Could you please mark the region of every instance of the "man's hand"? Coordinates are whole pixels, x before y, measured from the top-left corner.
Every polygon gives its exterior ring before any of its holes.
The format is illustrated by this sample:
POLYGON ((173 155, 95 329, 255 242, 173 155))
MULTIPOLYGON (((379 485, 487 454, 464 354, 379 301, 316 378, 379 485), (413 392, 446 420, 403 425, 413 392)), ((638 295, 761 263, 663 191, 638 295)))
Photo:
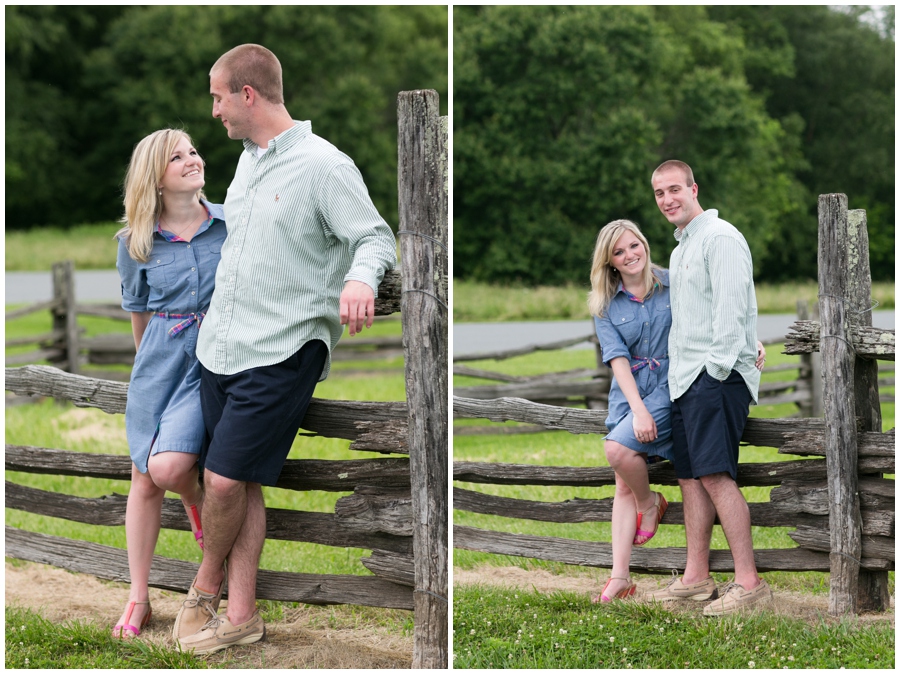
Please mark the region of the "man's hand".
POLYGON ((368 329, 372 326, 374 315, 374 292, 370 286, 365 283, 357 281, 347 281, 340 297, 340 323, 348 325, 349 334, 352 336, 361 331, 364 324, 368 329))

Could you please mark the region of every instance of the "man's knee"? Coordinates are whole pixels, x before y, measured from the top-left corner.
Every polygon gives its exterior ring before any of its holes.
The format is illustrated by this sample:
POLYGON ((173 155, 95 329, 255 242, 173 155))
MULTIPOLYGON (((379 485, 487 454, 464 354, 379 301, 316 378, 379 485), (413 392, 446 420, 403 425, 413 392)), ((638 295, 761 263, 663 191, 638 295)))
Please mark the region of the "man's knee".
POLYGON ((737 486, 735 481, 728 472, 721 472, 699 477, 700 485, 714 498, 720 494, 737 490, 737 486))
POLYGON ((249 493, 248 487, 249 483, 239 481, 219 475, 207 469, 204 473, 203 481, 206 494, 213 497, 228 498, 249 493))

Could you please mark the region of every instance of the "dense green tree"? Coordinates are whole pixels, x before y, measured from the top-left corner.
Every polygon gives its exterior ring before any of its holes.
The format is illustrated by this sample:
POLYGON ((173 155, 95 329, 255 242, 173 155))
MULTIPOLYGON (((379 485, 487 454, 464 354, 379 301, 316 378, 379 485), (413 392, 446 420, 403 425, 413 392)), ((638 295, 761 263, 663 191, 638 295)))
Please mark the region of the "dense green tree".
MULTIPOLYGON (((782 53, 790 56, 791 67, 780 72, 748 67, 747 78, 752 87, 765 95, 767 112, 776 120, 799 119, 801 148, 807 163, 796 175, 812 196, 797 226, 782 228, 788 244, 769 251, 765 265, 766 276, 776 278, 790 277, 796 261, 796 251, 815 250, 817 242, 816 199, 817 194, 840 192, 847 194, 850 207, 867 209, 873 276, 882 279, 893 278, 894 262, 895 183, 894 176, 894 73, 893 6, 884 6, 881 23, 869 21, 872 10, 866 6, 850 7, 841 12, 824 6, 721 6, 709 7, 709 15, 744 37, 749 52, 764 60, 767 54, 782 53)), ((802 275, 816 277, 815 257, 810 265, 802 264, 802 275)))
POLYGON ((133 146, 145 135, 161 127, 176 126, 189 131, 207 162, 207 194, 214 200, 223 200, 242 146, 228 138, 219 121, 211 118, 208 71, 220 54, 243 42, 263 43, 277 55, 283 66, 286 106, 295 118, 313 120, 313 130, 350 155, 361 169, 376 206, 389 222, 396 223, 397 203, 396 96, 402 89, 434 88, 447 103, 447 7, 232 6, 147 6, 118 8, 117 12, 96 7, 73 8, 68 15, 59 8, 7 8, 7 191, 33 182, 18 169, 30 151, 26 141, 36 136, 47 156, 40 189, 53 200, 36 203, 25 195, 14 203, 7 199, 7 225, 59 224, 117 218, 121 213, 121 183, 133 146), (41 48, 50 59, 68 61, 66 75, 50 67, 39 73, 24 56, 41 48), (10 136, 11 104, 22 90, 40 94, 30 109, 15 109, 16 134, 10 136), (96 31, 89 42, 71 30, 77 19, 93 19, 96 31), (61 163, 67 168, 65 180, 55 174, 61 163), (10 43, 11 32, 19 42, 10 43))
MULTIPOLYGON (((679 158, 694 166, 704 208, 714 208, 744 232, 755 258, 760 259, 775 238, 780 219, 801 210, 805 193, 792 174, 801 164, 795 127, 783 125, 766 114, 763 99, 752 91, 743 72, 748 50, 739 36, 707 18, 703 7, 504 7, 456 8, 454 50, 454 272, 457 276, 496 281, 534 283, 586 282, 595 233, 609 220, 625 217, 638 221, 647 235, 657 260, 664 264, 675 242, 670 227, 657 210, 649 183, 650 173, 663 159, 679 158)), ((785 68, 774 57, 769 68, 785 68)))

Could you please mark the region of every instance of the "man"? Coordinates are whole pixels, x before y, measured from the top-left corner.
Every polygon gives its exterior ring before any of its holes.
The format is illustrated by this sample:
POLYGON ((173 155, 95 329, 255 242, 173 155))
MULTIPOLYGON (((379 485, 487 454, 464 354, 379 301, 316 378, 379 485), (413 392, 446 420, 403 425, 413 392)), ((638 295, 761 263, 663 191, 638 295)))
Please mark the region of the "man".
POLYGON ((346 323, 351 336, 373 323, 375 293, 385 271, 397 262, 394 235, 372 204, 360 173, 348 157, 312 132, 310 122, 293 121, 284 104, 280 63, 273 53, 258 45, 244 44, 222 55, 209 72, 214 117, 222 120, 230 138, 243 140, 244 148, 224 205, 228 233, 216 275, 216 288, 198 340, 197 353, 202 366, 201 399, 209 443, 199 457, 204 470, 203 530, 204 554, 200 569, 176 620, 174 633, 182 648, 200 654, 259 641, 266 630, 256 608, 256 576, 267 527, 261 485, 275 485, 317 383, 328 375, 331 353, 346 323), (216 615, 224 584, 226 559, 229 594, 227 611, 216 615))
POLYGON ((736 483, 739 444, 752 402, 757 403, 759 382, 756 341, 757 309, 749 248, 738 230, 720 218, 716 210, 703 211, 698 201, 698 188, 689 165, 675 160, 662 163, 650 178, 659 209, 676 230, 677 245, 670 260, 672 323, 669 339, 669 381, 672 412, 674 465, 683 496, 688 557, 684 576, 649 596, 655 600, 691 599, 696 601, 715 600, 704 609, 704 615, 723 615, 772 597, 768 584, 758 576, 753 555, 749 509, 736 483), (717 513, 734 559, 735 579, 720 595, 709 573, 709 553, 712 528, 717 513))

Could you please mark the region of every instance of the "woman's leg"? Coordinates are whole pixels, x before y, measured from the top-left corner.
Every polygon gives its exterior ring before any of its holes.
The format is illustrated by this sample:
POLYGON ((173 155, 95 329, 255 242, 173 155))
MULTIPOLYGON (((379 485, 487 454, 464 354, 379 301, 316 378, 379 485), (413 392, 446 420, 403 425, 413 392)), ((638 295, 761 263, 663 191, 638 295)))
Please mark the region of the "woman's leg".
MULTIPOLYGON (((126 535, 131 583, 129 602, 147 601, 149 597, 149 576, 152 559, 160 528, 161 504, 165 492, 154 484, 149 473, 140 473, 134 465, 126 510, 126 535)), ((136 604, 127 623, 138 628, 150 608, 148 604, 136 604)), ((117 624, 125 624, 128 609, 127 605, 117 624)), ((123 636, 130 636, 130 632, 123 629, 123 636)))
POLYGON ((611 573, 612 579, 606 589, 605 594, 610 600, 619 592, 628 586, 628 582, 620 579, 630 579, 629 568, 633 541, 636 529, 636 517, 635 500, 633 492, 617 473, 612 513, 612 549, 613 563, 611 573))
POLYGON ((151 476, 155 485, 164 491, 168 491, 179 494, 191 525, 192 530, 196 537, 197 529, 196 523, 191 515, 190 506, 196 506, 199 517, 202 509, 202 490, 198 478, 197 454, 178 452, 161 452, 150 457, 148 464, 148 472, 151 476))
POLYGON ((608 440, 605 443, 606 456, 617 477, 617 483, 620 478, 628 487, 634 496, 636 512, 640 511, 644 513, 641 525, 642 531, 652 531, 656 523, 657 512, 654 507, 655 497, 650 488, 645 454, 637 452, 619 443, 608 440))

